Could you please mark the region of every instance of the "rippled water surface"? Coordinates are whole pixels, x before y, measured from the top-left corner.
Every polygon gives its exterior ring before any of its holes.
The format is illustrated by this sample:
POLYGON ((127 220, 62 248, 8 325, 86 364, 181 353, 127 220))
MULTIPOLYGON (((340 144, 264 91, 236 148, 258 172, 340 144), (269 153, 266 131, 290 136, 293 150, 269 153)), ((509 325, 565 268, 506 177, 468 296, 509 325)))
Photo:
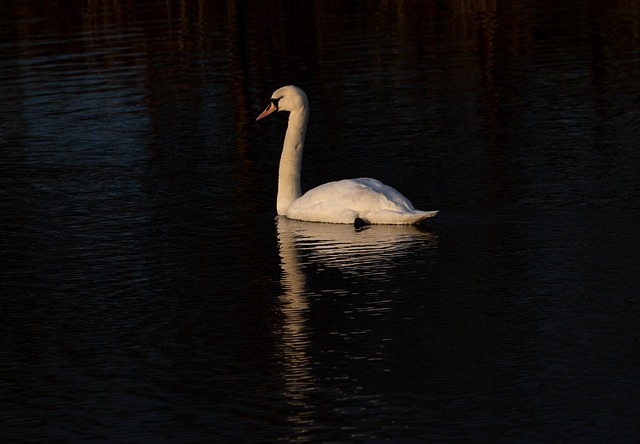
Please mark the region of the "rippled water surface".
POLYGON ((0 441, 5 442, 398 442, 634 442, 640 434, 640 233, 640 153, 640 4, 632 1, 550 2, 463 2, 95 1, 43 2, 15 0, 0 4, 0 441), (275 88, 291 82, 304 88, 311 102, 311 117, 303 166, 303 188, 346 177, 373 176, 405 193, 419 209, 442 211, 424 227, 355 227, 274 219, 278 161, 286 123, 282 114, 254 122, 275 88))

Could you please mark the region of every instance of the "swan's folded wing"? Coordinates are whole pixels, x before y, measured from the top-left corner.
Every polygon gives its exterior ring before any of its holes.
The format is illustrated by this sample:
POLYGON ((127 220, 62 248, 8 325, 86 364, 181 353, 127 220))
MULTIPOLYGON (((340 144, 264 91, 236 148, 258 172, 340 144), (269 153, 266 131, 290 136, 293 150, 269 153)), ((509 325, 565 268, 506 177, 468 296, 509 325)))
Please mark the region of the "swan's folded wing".
POLYGON ((380 224, 415 224, 426 218, 434 216, 437 212, 427 212, 416 210, 408 199, 392 187, 387 186, 374 179, 363 178, 326 183, 310 190, 301 197, 292 203, 287 212, 289 218, 301 220, 340 223, 353 223, 356 218, 361 218, 369 223, 380 224))

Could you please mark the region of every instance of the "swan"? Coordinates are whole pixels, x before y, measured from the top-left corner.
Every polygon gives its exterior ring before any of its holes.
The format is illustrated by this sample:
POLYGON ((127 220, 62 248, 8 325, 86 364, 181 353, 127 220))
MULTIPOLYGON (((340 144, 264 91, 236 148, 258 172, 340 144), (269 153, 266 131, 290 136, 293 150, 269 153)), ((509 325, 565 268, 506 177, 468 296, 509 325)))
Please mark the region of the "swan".
POLYGON ((388 224, 403 225, 418 224, 425 219, 435 216, 439 211, 426 211, 416 210, 410 201, 395 189, 371 178, 361 178, 341 180, 324 184, 310 190, 303 195, 300 184, 302 155, 309 115, 309 105, 307 96, 301 88, 291 85, 278 88, 272 95, 268 105, 255 120, 259 120, 277 111, 286 111, 290 112, 279 167, 279 175, 277 199, 277 213, 290 219, 306 221, 353 224, 357 227, 370 224, 388 224))

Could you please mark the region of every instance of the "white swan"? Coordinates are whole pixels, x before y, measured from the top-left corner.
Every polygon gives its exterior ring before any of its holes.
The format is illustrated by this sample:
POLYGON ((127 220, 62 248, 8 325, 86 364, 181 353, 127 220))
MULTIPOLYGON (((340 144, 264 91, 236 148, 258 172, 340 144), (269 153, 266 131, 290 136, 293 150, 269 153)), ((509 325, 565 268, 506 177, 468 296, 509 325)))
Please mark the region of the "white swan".
POLYGON ((273 93, 268 106, 255 120, 259 120, 276 111, 289 111, 290 113, 280 161, 277 203, 277 213, 292 219, 315 222, 348 223, 358 226, 368 224, 417 224, 427 218, 435 216, 439 211, 424 211, 416 210, 409 200, 396 190, 375 179, 367 178, 350 179, 327 183, 311 189, 302 196, 300 182, 301 162, 307 125, 309 116, 309 108, 307 96, 300 88, 290 85, 278 89, 273 93))

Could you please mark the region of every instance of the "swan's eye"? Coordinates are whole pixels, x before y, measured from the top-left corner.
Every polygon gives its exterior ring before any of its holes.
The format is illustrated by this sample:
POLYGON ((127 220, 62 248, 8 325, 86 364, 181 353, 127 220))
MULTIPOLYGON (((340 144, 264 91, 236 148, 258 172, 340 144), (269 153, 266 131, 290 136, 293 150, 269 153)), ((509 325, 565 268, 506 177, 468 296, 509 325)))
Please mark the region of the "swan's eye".
POLYGON ((276 108, 276 109, 280 108, 278 106, 279 101, 281 98, 281 97, 279 98, 274 98, 270 99, 270 101, 276 108))

